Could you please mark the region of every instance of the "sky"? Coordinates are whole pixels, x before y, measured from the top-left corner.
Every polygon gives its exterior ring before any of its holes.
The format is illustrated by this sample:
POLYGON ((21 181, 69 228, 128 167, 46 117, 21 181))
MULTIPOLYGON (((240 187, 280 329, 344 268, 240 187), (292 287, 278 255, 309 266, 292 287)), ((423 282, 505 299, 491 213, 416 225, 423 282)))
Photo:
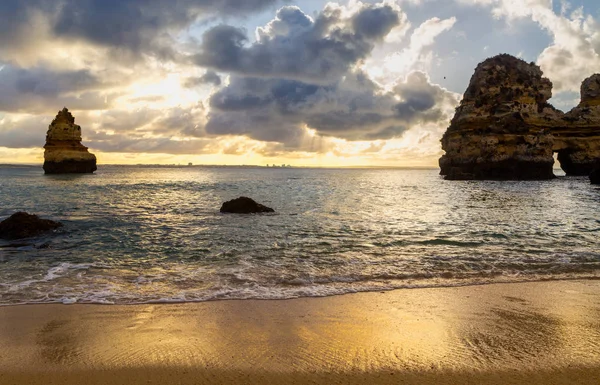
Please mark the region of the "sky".
POLYGON ((305 0, 1 0, 0 13, 0 163, 42 164, 45 134, 52 119, 63 106, 69 108, 82 128, 83 142, 97 156, 99 164, 283 164, 326 167, 355 166, 435 167, 441 152, 440 140, 478 62, 504 52, 538 64, 553 83, 553 105, 566 112, 579 102, 579 86, 585 78, 600 71, 600 5, 597 0, 558 1, 544 0, 427 0, 337 1, 305 0))

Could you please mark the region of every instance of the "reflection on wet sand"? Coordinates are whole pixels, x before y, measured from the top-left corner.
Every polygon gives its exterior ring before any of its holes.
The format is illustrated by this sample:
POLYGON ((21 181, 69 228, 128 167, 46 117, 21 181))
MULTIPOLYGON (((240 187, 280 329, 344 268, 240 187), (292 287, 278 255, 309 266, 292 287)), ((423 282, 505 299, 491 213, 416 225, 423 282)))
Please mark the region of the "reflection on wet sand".
POLYGON ((0 383, 47 383, 49 372, 56 383, 74 384, 86 379, 86 383, 217 383, 313 383, 320 384, 399 383, 448 383, 594 383, 600 374, 599 281, 563 281, 448 288, 401 290, 383 293, 367 293, 325 298, 276 301, 225 301, 191 304, 115 306, 79 305, 72 306, 52 305, 8 307, 0 308, 0 342, 5 349, 0 359, 0 383))

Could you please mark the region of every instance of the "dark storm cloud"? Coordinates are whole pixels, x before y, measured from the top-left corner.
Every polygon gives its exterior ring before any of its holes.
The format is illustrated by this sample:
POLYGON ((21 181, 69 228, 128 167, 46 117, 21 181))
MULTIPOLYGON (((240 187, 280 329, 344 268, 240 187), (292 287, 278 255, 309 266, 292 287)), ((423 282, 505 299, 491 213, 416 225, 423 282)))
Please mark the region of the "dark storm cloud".
POLYGON ((29 24, 32 11, 37 10, 44 14, 52 14, 56 9, 57 2, 37 0, 21 1, 23 0, 4 0, 0 2, 0 24, 1 28, 0 39, 0 52, 3 46, 14 44, 19 44, 21 34, 24 33, 26 28, 35 28, 35 26, 29 24))
POLYGON ((392 29, 401 24, 400 11, 386 4, 365 4, 352 17, 344 19, 340 9, 329 5, 314 21, 296 7, 285 7, 279 10, 275 19, 265 27, 258 30, 259 41, 247 47, 248 39, 244 30, 226 25, 220 25, 212 28, 204 34, 200 52, 196 57, 197 64, 223 71, 229 71, 244 75, 315 81, 321 82, 330 81, 344 74, 355 64, 369 55, 376 43, 381 41, 392 29))
POLYGON ((64 106, 74 109, 103 109, 109 106, 111 101, 118 95, 103 91, 108 85, 86 70, 70 71, 54 71, 40 67, 28 69, 24 69, 5 64, 0 71, 0 111, 15 112, 20 111, 31 112, 44 112, 53 111, 64 106))
POLYGON ((20 34, 25 33, 27 28, 36 28, 32 18, 34 14, 41 15, 47 20, 51 32, 56 36, 83 40, 105 46, 125 49, 140 53, 151 53, 166 57, 176 55, 169 43, 173 40, 170 33, 179 31, 200 19, 219 15, 238 16, 262 10, 268 6, 276 4, 279 0, 175 0, 171 1, 155 0, 3 0, 0 4, 0 22, 3 32, 0 36, 0 42, 7 44, 16 41, 20 34))
POLYGON ((183 82, 183 86, 187 88, 191 88, 199 86, 206 84, 211 84, 215 86, 220 86, 222 81, 220 76, 216 72, 212 71, 207 71, 205 74, 199 77, 189 77, 183 82))
POLYGON ((278 142, 290 147, 298 146, 306 137, 305 127, 316 130, 318 135, 354 140, 373 140, 399 137, 407 130, 419 123, 437 123, 446 124, 456 102, 455 96, 441 87, 431 84, 424 73, 414 71, 403 81, 398 83, 392 91, 385 91, 361 72, 349 72, 338 82, 325 85, 307 83, 296 80, 232 77, 230 84, 213 95, 210 101, 211 109, 205 132, 211 135, 245 135, 257 140, 278 142))
POLYGON ((383 7, 375 7, 366 9, 355 16, 352 21, 354 31, 359 34, 371 39, 380 39, 388 34, 392 28, 400 23, 400 18, 397 12, 395 12, 388 6, 383 7))
POLYGON ((415 119, 420 119, 424 121, 434 121, 440 119, 442 114, 441 110, 434 107, 449 97, 447 91, 436 85, 431 84, 425 73, 418 71, 414 71, 408 76, 405 82, 398 83, 394 89, 395 93, 401 97, 402 101, 393 107, 399 117, 407 121, 415 119))

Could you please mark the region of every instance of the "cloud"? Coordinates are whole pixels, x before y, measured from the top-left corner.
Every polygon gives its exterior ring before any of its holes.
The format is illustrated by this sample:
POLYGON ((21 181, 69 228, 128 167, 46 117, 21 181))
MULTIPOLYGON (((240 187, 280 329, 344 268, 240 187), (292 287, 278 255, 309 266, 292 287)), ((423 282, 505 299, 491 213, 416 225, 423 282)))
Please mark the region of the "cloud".
MULTIPOLYGON (((313 19, 295 7, 283 7, 266 26, 257 29, 255 43, 248 45, 245 33, 239 29, 224 25, 214 27, 205 33, 201 53, 197 58, 200 64, 212 66, 221 71, 233 71, 228 84, 210 97, 210 110, 205 130, 207 135, 243 135, 255 140, 278 143, 290 150, 321 152, 331 149, 328 137, 352 141, 386 140, 399 137, 418 124, 434 122, 446 126, 457 102, 456 95, 436 85, 431 84, 427 75, 421 72, 412 72, 388 89, 378 84, 356 66, 372 51, 376 42, 380 42, 405 19, 400 9, 389 2, 370 4, 356 2, 347 7, 330 4, 313 19)), ((424 24, 414 35, 414 44, 429 45, 435 35, 451 27, 455 19, 441 20, 437 19, 424 24)))
POLYGON ((399 8, 388 3, 370 4, 357 3, 351 10, 330 2, 321 13, 314 19, 302 12, 298 7, 290 6, 281 8, 274 19, 264 27, 256 29, 257 41, 249 46, 245 30, 226 25, 220 25, 210 29, 204 34, 199 54, 194 58, 198 65, 247 76, 294 79, 300 81, 325 82, 337 79, 370 54, 376 43, 382 42, 387 35, 405 19, 399 8))
POLYGON ((102 81, 87 70, 69 71, 55 71, 42 67, 26 69, 4 64, 0 71, 0 111, 18 112, 19 111, 31 113, 36 112, 47 112, 57 110, 64 106, 74 109, 102 109, 110 107, 111 101, 119 95, 106 89, 111 85, 102 81))
POLYGON ((456 95, 430 82, 424 73, 414 72, 395 84, 391 93, 375 83, 362 72, 349 72, 338 82, 326 85, 301 82, 296 80, 232 77, 229 85, 213 95, 210 101, 211 109, 206 127, 207 134, 216 135, 244 135, 257 140, 279 142, 293 148, 305 146, 308 132, 312 129, 313 135, 340 138, 348 140, 372 140, 397 138, 417 123, 435 122, 445 126, 449 120, 457 101, 456 95))
POLYGON ((537 62, 541 67, 545 75, 551 79, 554 85, 553 89, 556 93, 566 91, 577 92, 583 80, 592 74, 597 72, 600 67, 600 23, 591 15, 585 15, 582 8, 578 8, 569 14, 569 3, 563 2, 560 15, 553 11, 552 0, 458 0, 464 3, 491 6, 493 15, 497 18, 503 18, 509 23, 517 19, 529 18, 549 33, 553 40, 551 45, 545 48, 539 56, 537 62))
MULTIPOLYGON (((273 19, 249 34, 243 29, 216 23, 275 5, 279 0, 234 1, 196 0, 159 1, 31 0, 27 2, 8 0, 0 4, 0 21, 12 29, 0 39, 0 97, 0 141, 3 146, 41 148, 46 129, 58 109, 66 106, 73 111, 83 130, 84 144, 95 151, 127 153, 259 155, 308 159, 318 153, 344 157, 390 151, 390 143, 404 143, 406 138, 439 148, 435 134, 440 127, 445 128, 456 104, 456 95, 431 82, 426 73, 405 71, 400 79, 391 78, 380 84, 361 69, 364 63, 375 52, 388 50, 386 43, 403 44, 410 25, 406 15, 393 0, 388 0, 375 4, 351 0, 345 6, 330 2, 321 12, 308 15, 296 7, 282 7, 273 19), (200 42, 193 40, 193 33, 207 28, 200 42)), ((451 28, 455 19, 430 19, 413 32, 410 42, 415 51, 424 52, 438 34, 451 28)))
POLYGON ((0 121, 0 143, 2 147, 15 148, 27 148, 36 147, 40 148, 44 145, 45 137, 48 126, 52 119, 49 115, 42 116, 32 115, 27 115, 23 116, 4 116, 0 121))
POLYGON ((387 56, 384 61, 384 67, 387 73, 392 75, 405 74, 415 69, 426 70, 430 66, 433 57, 429 49, 435 43, 435 38, 442 33, 451 29, 456 22, 456 18, 440 19, 435 17, 425 21, 411 33, 409 46, 401 51, 393 53, 387 56))
POLYGON ((192 77, 186 78, 184 82, 183 81, 183 86, 187 88, 191 88, 199 86, 206 84, 211 84, 215 86, 221 86, 221 78, 216 72, 208 70, 203 76, 197 77, 192 77))
POLYGON ((276 4, 279 0, 178 0, 172 3, 160 0, 38 0, 3 0, 0 4, 0 22, 7 33, 0 37, 0 41, 5 46, 21 46, 28 36, 36 36, 27 29, 43 30, 43 35, 51 35, 57 39, 80 40, 100 46, 122 49, 143 54, 150 54, 163 58, 174 58, 178 53, 173 49, 174 35, 199 20, 217 16, 242 16, 262 10, 269 6, 276 4))

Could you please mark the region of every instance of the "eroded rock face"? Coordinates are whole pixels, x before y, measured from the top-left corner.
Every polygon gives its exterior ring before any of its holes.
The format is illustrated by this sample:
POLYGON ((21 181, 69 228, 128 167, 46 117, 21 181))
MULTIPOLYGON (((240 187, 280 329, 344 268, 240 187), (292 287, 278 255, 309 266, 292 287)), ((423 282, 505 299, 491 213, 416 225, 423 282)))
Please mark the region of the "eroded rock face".
POLYGON ((581 88, 581 103, 563 116, 563 125, 553 129, 554 141, 553 150, 558 153, 558 159, 562 168, 567 175, 582 176, 589 175, 591 171, 600 166, 600 74, 596 74, 583 81, 581 88))
POLYGON ((595 75, 585 80, 581 88, 582 99, 580 105, 565 115, 547 102, 552 95, 552 83, 544 77, 539 67, 533 63, 527 63, 509 55, 503 54, 486 60, 478 65, 450 126, 442 138, 442 147, 446 153, 440 160, 441 175, 448 179, 462 179, 537 180, 553 178, 553 153, 557 152, 562 167, 568 175, 588 175, 600 159, 599 125, 600 119, 600 75, 595 75))
POLYGON ((539 67, 508 55, 499 55, 483 62, 478 65, 450 126, 442 138, 442 148, 447 152, 440 160, 441 174, 446 175, 446 179, 548 179, 554 177, 552 170, 553 161, 552 144, 552 135, 549 129, 562 115, 546 102, 552 96, 550 80, 543 78, 539 67))
POLYGON ((56 229, 62 226, 61 223, 49 220, 42 219, 35 215, 29 214, 25 212, 17 212, 0 223, 0 238, 11 240, 33 237, 42 233, 56 229))
POLYGON ((252 199, 247 197, 240 197, 223 203, 220 212, 225 213, 239 213, 243 214, 254 213, 261 213, 274 212, 274 209, 268 207, 263 205, 256 202, 252 199))
POLYGON ((66 107, 58 113, 58 114, 49 127, 46 138, 45 151, 44 157, 45 161, 43 167, 46 174, 75 173, 92 173, 97 170, 96 162, 96 158, 94 154, 89 153, 88 148, 81 144, 81 127, 75 124, 75 119, 66 107))

